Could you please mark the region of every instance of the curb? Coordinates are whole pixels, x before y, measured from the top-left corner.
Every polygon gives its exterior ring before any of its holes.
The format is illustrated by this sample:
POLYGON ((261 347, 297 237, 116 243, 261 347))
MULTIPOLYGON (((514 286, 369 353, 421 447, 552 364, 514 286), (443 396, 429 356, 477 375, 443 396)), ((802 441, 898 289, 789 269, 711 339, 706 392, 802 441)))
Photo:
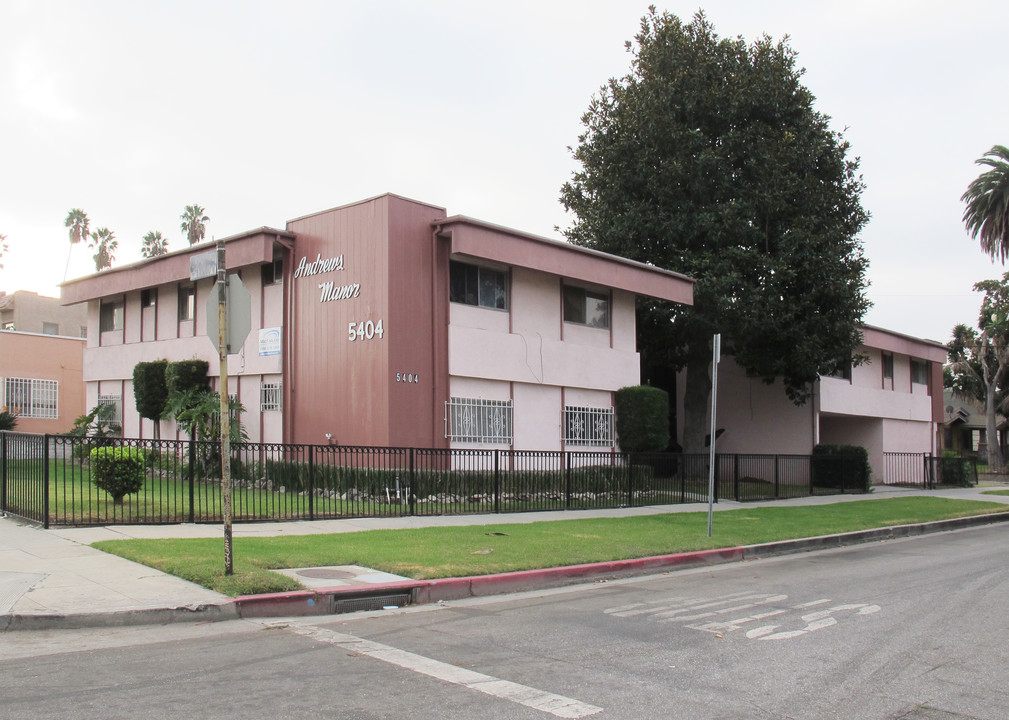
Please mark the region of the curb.
POLYGON ((590 581, 597 582, 664 571, 747 561, 970 528, 1009 521, 1009 511, 985 515, 874 529, 746 546, 488 575, 388 583, 242 596, 223 603, 63 615, 49 614, 0 614, 0 631, 59 629, 104 628, 188 622, 208 622, 252 618, 330 615, 361 610, 373 610, 559 587, 590 581))

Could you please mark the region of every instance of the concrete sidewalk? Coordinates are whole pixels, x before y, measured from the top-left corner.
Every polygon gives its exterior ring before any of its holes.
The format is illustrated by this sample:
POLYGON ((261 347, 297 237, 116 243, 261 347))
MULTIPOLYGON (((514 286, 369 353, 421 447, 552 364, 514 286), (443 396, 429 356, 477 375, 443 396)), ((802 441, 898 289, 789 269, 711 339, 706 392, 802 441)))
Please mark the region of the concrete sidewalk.
MULTIPOLYGON (((742 559, 744 548, 704 553, 688 553, 660 558, 506 574, 490 578, 424 582, 369 578, 363 573, 347 573, 349 581, 313 583, 314 590, 235 600, 173 576, 94 549, 88 544, 105 539, 222 537, 221 525, 118 526, 43 530, 11 518, 0 518, 0 630, 151 624, 181 621, 210 621, 248 616, 279 615, 330 612, 339 596, 353 599, 374 593, 411 594, 416 602, 551 586, 594 576, 639 573, 682 564, 720 562, 742 559), (329 584, 327 606, 320 587, 329 584)), ((258 537, 353 532, 365 530, 523 523, 579 518, 620 517, 707 510, 704 503, 682 505, 490 515, 415 517, 235 524, 233 537, 258 537)), ((982 495, 983 488, 932 491, 879 487, 869 495, 826 496, 757 503, 720 502, 714 507, 719 512, 742 507, 815 505, 916 495, 992 501, 1009 505, 1009 496, 982 495)), ((856 535, 775 544, 774 554, 865 541, 856 535)), ((959 520, 930 531, 967 525, 959 520)), ((320 572, 321 577, 338 577, 320 572)))

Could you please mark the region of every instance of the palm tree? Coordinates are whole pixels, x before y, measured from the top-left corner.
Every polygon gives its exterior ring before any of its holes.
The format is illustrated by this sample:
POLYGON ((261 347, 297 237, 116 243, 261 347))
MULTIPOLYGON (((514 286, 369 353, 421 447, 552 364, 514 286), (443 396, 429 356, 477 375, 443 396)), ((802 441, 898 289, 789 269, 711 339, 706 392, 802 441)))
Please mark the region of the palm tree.
POLYGON ((107 228, 99 228, 92 236, 90 246, 96 249, 96 253, 93 257, 97 272, 110 267, 114 259, 114 254, 118 247, 118 241, 114 238, 114 234, 107 228))
MULTIPOLYGON (((0 234, 0 257, 2 257, 4 253, 9 249, 6 243, 6 235, 0 234)), ((0 269, 3 269, 3 264, 0 262, 0 269)))
POLYGON ((180 224, 180 229, 187 238, 190 245, 200 242, 205 236, 205 224, 211 219, 203 213, 205 213, 205 209, 195 204, 185 206, 185 211, 180 217, 182 221, 180 224))
POLYGON ((69 230, 70 250, 68 250, 68 258, 64 276, 64 280, 66 280, 72 249, 74 245, 84 241, 88 241, 90 235, 88 215, 82 209, 74 208, 69 211, 65 221, 65 225, 69 230))
POLYGON ((166 254, 168 251, 168 242, 159 231, 150 231, 143 238, 143 243, 141 253, 143 258, 151 258, 166 254))
POLYGON ((960 199, 967 204, 962 218, 973 240, 980 238, 981 249, 994 260, 998 255, 1003 264, 1009 253, 1009 148, 1001 145, 995 145, 981 158, 976 160, 976 164, 991 167, 972 182, 960 199))

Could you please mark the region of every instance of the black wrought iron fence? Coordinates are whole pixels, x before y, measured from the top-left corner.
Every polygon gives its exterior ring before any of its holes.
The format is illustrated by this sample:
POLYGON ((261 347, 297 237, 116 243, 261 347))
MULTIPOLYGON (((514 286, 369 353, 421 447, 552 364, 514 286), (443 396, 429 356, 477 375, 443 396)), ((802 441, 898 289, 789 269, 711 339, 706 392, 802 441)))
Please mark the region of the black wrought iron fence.
MULTIPOLYGON (((233 520, 238 521, 287 520, 515 512, 689 503, 708 500, 709 455, 596 452, 389 448, 247 443, 232 445, 231 467, 233 520)), ((0 433, 0 470, 2 511, 44 524, 73 525, 145 524, 219 522, 221 518, 220 446, 214 443, 171 440, 105 439, 0 433), (110 446, 142 467, 143 481, 138 491, 125 494, 118 503, 96 475, 92 455, 100 446, 110 446)), ((791 455, 717 455, 714 469, 715 497, 745 501, 866 490, 838 458, 791 455)))
POLYGON ((960 456, 945 453, 941 456, 918 453, 884 453, 884 484, 931 489, 944 485, 966 487, 977 485, 978 479, 977 461, 975 457, 960 456))

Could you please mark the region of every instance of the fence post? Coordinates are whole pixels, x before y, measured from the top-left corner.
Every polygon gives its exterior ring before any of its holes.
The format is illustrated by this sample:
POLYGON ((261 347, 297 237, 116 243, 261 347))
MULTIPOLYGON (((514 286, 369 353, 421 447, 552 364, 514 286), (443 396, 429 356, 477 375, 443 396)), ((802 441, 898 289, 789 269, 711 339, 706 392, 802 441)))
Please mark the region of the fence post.
POLYGON ((409 514, 412 516, 416 514, 415 471, 415 449, 411 447, 409 450, 409 472, 408 479, 409 483, 408 496, 408 502, 409 514))
POLYGON ((738 502, 740 501, 739 486, 739 454, 733 455, 734 465, 734 471, 733 475, 734 483, 734 499, 738 502))
POLYGON ((43 528, 48 530, 49 526, 50 499, 49 482, 50 476, 49 459, 49 444, 50 434, 44 434, 43 439, 44 444, 43 453, 43 528))
POLYGON ((563 462, 565 470, 565 508, 570 510, 571 502, 572 487, 571 464, 571 455, 570 451, 562 450, 563 462))
POLYGON ((314 449, 314 445, 308 445, 308 470, 308 494, 309 520, 314 520, 314 449))
POLYGON ((780 459, 777 453, 774 457, 774 491, 775 499, 780 499, 780 459))
POLYGON ((494 450, 494 513, 500 513, 500 450, 494 450))
POLYGON ((189 438, 188 443, 189 465, 188 470, 189 492, 189 523, 195 523, 195 467, 196 461, 195 442, 193 438, 189 438))
POLYGON ((924 477, 925 489, 935 489, 935 483, 932 470, 934 468, 930 462, 930 455, 927 453, 923 453, 924 471, 924 477))
POLYGON ((624 453, 623 455, 625 459, 627 476, 627 506, 632 508, 633 504, 634 476, 634 469, 635 467, 630 453, 624 453))
POLYGON ((0 432, 0 513, 6 513, 8 504, 7 495, 7 432, 0 432))

